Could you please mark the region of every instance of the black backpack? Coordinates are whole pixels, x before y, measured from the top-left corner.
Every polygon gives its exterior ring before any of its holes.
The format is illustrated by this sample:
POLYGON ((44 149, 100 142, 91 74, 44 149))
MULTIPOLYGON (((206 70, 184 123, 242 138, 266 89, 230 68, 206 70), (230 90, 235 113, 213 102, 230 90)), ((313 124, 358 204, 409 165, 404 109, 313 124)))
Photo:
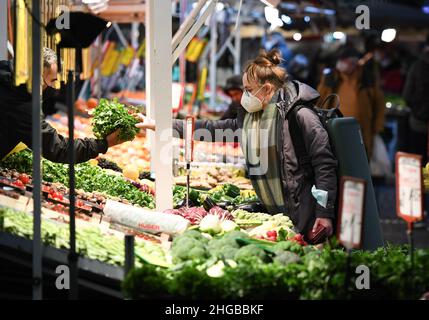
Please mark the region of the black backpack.
MULTIPOLYGON (((343 117, 343 115, 339 109, 339 96, 335 94, 331 94, 325 98, 321 104, 322 108, 318 108, 313 104, 307 104, 297 105, 288 113, 287 117, 289 124, 289 131, 294 148, 295 153, 298 160, 298 164, 304 168, 306 178, 311 178, 314 174, 311 164, 311 160, 306 150, 303 135, 297 117, 297 112, 303 108, 307 108, 313 111, 317 115, 323 126, 329 135, 328 124, 329 120, 332 119, 343 117), (330 100, 334 98, 338 101, 334 108, 328 109, 323 108, 330 100)), ((335 148, 330 135, 329 138, 332 152, 335 156, 335 148)))

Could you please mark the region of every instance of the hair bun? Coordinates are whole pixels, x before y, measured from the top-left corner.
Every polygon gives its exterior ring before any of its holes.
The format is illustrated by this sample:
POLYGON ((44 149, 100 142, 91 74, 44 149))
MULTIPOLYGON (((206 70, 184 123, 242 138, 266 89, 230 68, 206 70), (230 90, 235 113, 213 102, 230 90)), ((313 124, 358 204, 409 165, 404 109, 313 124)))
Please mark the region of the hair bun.
POLYGON ((280 64, 282 59, 281 56, 280 52, 276 49, 272 49, 271 51, 267 52, 265 50, 261 50, 260 54, 259 55, 255 60, 254 62, 259 65, 265 67, 271 67, 276 66, 280 64))
POLYGON ((281 63, 282 59, 281 55, 279 51, 280 50, 274 49, 270 51, 266 54, 268 60, 274 65, 279 65, 281 63))

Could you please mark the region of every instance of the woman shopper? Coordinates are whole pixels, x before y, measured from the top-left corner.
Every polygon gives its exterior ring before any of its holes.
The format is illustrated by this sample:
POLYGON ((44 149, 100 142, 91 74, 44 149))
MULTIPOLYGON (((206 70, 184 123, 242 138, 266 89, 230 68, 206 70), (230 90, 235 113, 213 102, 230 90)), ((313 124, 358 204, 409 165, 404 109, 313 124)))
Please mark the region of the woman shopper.
MULTIPOLYGON (((230 119, 214 121, 206 120, 197 120, 195 124, 195 139, 200 140, 209 136, 211 141, 221 141, 226 138, 231 141, 238 135, 247 163, 252 184, 259 198, 271 214, 284 213, 290 217, 298 231, 304 235, 323 227, 328 237, 332 234, 337 185, 337 162, 330 147, 328 135, 317 115, 310 108, 300 108, 296 115, 302 134, 305 147, 312 169, 312 175, 307 175, 304 166, 298 162, 289 130, 288 114, 294 107, 306 104, 314 104, 319 98, 318 92, 307 85, 296 81, 288 81, 286 70, 279 66, 282 59, 277 49, 267 53, 263 52, 248 64, 242 77, 244 92, 241 101, 242 106, 236 119, 230 119), (325 195, 324 203, 318 203, 311 193, 313 186, 325 195)), ((172 128, 183 138, 183 121, 175 120, 172 128)), ((144 121, 136 125, 143 129, 155 129, 155 125, 143 117, 144 121)))

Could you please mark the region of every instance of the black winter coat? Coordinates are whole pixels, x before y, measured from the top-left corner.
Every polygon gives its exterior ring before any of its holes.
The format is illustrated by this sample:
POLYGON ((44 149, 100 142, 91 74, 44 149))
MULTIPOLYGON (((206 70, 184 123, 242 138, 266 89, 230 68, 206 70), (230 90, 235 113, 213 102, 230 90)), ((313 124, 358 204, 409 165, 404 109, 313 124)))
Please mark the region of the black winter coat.
MULTIPOLYGON (((8 61, 0 61, 0 161, 21 141, 31 148, 32 144, 32 98, 24 84, 18 87, 13 86, 12 64, 8 61)), ((68 163, 68 138, 62 136, 50 125, 45 121, 41 119, 42 147, 42 155, 47 159, 55 162, 68 163)), ((105 153, 108 147, 106 139, 100 140, 89 138, 83 139, 75 139, 74 145, 77 163, 86 161, 97 156, 100 153, 105 153)))

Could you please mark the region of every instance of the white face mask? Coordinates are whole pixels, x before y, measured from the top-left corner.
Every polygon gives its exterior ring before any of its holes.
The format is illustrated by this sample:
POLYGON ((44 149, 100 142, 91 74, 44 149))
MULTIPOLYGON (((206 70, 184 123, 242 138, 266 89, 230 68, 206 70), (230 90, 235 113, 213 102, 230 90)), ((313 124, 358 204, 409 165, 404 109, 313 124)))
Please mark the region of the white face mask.
MULTIPOLYGON (((244 90, 243 93, 241 100, 241 105, 244 107, 247 112, 252 113, 262 110, 262 101, 254 95, 249 92, 250 91, 244 90)), ((258 92, 254 93, 257 94, 262 88, 262 87, 256 91, 258 92)))

